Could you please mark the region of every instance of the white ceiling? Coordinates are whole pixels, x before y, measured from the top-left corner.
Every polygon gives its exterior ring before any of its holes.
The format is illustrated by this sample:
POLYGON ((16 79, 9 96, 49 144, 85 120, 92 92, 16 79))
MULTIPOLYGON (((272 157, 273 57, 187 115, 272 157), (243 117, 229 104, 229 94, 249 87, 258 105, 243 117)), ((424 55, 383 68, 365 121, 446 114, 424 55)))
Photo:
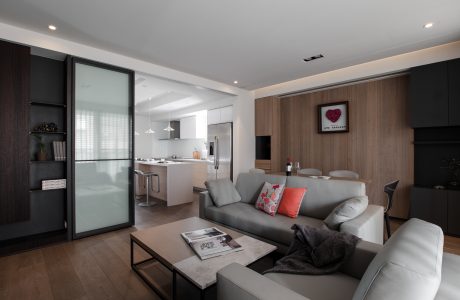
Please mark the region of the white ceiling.
POLYGON ((230 84, 237 79, 240 87, 251 89, 291 80, 377 59, 453 41, 460 39, 460 1, 456 0, 347 0, 330 0, 316 1, 294 0, 273 1, 265 0, 240 0, 226 1, 204 0, 189 1, 169 0, 117 0, 105 1, 83 0, 0 0, 0 21, 42 32, 49 32, 47 26, 52 23, 59 28, 53 35, 138 58, 158 64, 230 84), (322 53, 325 58, 305 64, 301 59, 322 53), (427 30, 422 27, 426 22, 435 22, 434 27, 427 30))
POLYGON ((135 79, 135 112, 138 114, 149 116, 152 121, 159 121, 179 118, 195 114, 199 111, 222 107, 231 104, 234 99, 234 95, 229 94, 209 89, 199 86, 191 85, 136 72, 135 79))

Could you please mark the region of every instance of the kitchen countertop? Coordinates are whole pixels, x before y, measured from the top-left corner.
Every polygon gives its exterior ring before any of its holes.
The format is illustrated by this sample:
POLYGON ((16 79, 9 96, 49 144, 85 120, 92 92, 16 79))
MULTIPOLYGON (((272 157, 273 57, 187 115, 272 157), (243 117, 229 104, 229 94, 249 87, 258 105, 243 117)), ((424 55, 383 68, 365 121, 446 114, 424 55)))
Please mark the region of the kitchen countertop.
POLYGON ((185 162, 173 161, 169 161, 166 163, 161 163, 158 161, 135 161, 135 163, 147 165, 158 166, 166 167, 171 166, 184 165, 188 165, 191 163, 185 162))
POLYGON ((213 163, 213 160, 198 159, 188 158, 178 158, 174 159, 170 159, 173 161, 180 162, 190 162, 207 163, 213 163))

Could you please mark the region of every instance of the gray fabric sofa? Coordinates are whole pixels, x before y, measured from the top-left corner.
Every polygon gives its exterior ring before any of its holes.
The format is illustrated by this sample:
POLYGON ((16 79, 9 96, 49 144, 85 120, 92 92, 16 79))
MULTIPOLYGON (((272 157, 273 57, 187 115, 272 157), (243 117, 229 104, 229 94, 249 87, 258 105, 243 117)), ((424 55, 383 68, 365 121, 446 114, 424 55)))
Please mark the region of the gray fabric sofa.
POLYGON ((242 300, 265 299, 270 300, 281 299, 285 300, 298 299, 344 300, 348 299, 359 300, 381 300, 385 299, 414 300, 437 299, 435 300, 460 299, 460 256, 447 253, 443 253, 443 232, 438 226, 418 219, 411 219, 398 229, 394 235, 386 242, 384 246, 364 241, 359 242, 353 256, 342 266, 340 271, 333 274, 316 276, 273 273, 262 275, 238 264, 232 264, 219 271, 217 275, 217 295, 219 300, 237 299, 242 300))
MULTIPOLYGON (((290 227, 294 224, 306 224, 316 227, 323 227, 323 221, 337 205, 352 197, 366 195, 365 183, 354 181, 314 179, 305 177, 242 173, 237 179, 236 188, 241 196, 241 201, 220 207, 214 205, 208 191, 200 193, 199 217, 225 225, 252 236, 276 245, 282 253, 286 250, 293 238, 293 232, 290 227), (278 214, 273 217, 253 207, 264 183, 265 182, 284 184, 288 187, 306 187, 308 190, 302 202, 298 218, 291 218, 278 214)), ((338 230, 356 235, 364 240, 379 244, 383 244, 383 206, 368 205, 366 211, 359 216, 342 224, 338 230)))

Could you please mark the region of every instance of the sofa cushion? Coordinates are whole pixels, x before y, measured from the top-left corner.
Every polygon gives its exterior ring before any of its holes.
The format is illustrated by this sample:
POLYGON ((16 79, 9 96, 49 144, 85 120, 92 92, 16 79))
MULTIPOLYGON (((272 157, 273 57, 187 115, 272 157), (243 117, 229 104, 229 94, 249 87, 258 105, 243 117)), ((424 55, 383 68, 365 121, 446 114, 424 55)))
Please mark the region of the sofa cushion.
POLYGON ((247 203, 254 204, 256 201, 265 182, 268 182, 274 184, 286 184, 286 176, 273 175, 265 174, 241 173, 238 177, 236 185, 237 190, 241 196, 241 201, 247 203))
POLYGON ((301 216, 295 219, 290 218, 282 215, 275 215, 274 217, 270 217, 262 211, 258 210, 251 204, 240 202, 239 202, 218 208, 214 206, 206 208, 206 218, 229 226, 267 239, 285 245, 289 245, 293 239, 293 230, 291 230, 291 226, 295 224, 307 224, 314 227, 319 227, 323 226, 322 220, 301 216))
POLYGON ((416 299, 420 300, 427 299, 434 299, 439 287, 441 279, 441 270, 443 250, 443 232, 438 226, 418 219, 410 219, 395 232, 372 261, 369 265, 354 295, 353 300, 359 300, 364 299, 368 300, 379 299, 416 299))
POLYGON ((215 206, 219 207, 240 201, 241 197, 235 188, 233 184, 230 179, 219 179, 215 180, 205 181, 206 188, 207 188, 215 206))
POLYGON ((307 188, 308 191, 305 195, 301 205, 300 214, 306 216, 321 219, 326 218, 331 211, 339 204, 345 200, 357 196, 366 196, 365 183, 357 181, 315 179, 307 177, 289 176, 286 181, 286 187, 302 187, 307 188))
POLYGON ((279 205, 277 213, 293 218, 297 218, 303 198, 306 192, 306 188, 288 188, 290 187, 284 189, 281 201, 279 205))
POLYGON ((339 272, 328 275, 302 275, 278 273, 270 273, 263 275, 274 281, 310 299, 333 300, 351 299, 359 283, 359 280, 339 272))
POLYGON ((366 209, 368 205, 368 196, 357 196, 359 197, 354 197, 343 202, 333 209, 331 213, 327 216, 324 222, 329 228, 334 230, 338 230, 341 224, 347 221, 355 218, 363 213, 366 209))
POLYGON ((454 254, 443 252, 442 275, 442 280, 440 286, 436 295, 435 300, 445 300, 460 299, 460 290, 459 279, 458 277, 460 273, 460 256, 454 254))
POLYGON ((263 187, 255 204, 256 208, 272 216, 276 214, 282 196, 284 185, 277 184, 273 184, 266 182, 263 187))

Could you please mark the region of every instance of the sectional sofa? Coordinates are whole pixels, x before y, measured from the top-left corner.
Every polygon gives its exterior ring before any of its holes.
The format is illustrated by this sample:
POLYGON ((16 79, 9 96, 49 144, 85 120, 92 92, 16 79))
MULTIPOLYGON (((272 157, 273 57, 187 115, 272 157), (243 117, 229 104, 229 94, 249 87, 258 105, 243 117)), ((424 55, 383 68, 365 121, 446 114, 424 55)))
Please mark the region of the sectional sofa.
MULTIPOLYGON (((285 251, 293 238, 293 232, 290 227, 294 224, 306 224, 316 227, 323 227, 323 221, 336 206, 349 198, 366 195, 365 183, 355 181, 314 179, 306 177, 286 176, 263 174, 242 173, 237 178, 236 189, 241 197, 241 201, 220 207, 215 206, 208 191, 200 193, 200 202, 199 213, 200 217, 228 226, 249 235, 276 245, 281 252, 285 251), (299 215, 296 219, 277 214, 273 217, 255 208, 254 204, 265 182, 276 184, 283 184, 287 187, 306 187, 307 191, 302 202, 299 215)), ((340 225, 339 231, 353 234, 367 241, 379 244, 383 244, 383 206, 368 205, 366 210, 359 216, 340 225)))
POLYGON ((269 300, 281 299, 286 300, 305 300, 309 299, 340 300, 352 299, 357 300, 382 300, 387 299, 410 300, 448 300, 460 299, 460 256, 443 252, 443 232, 438 226, 418 219, 411 219, 398 229, 384 245, 360 241, 352 256, 342 267, 340 271, 332 274, 316 276, 312 275, 300 275, 277 273, 270 273, 262 275, 238 264, 231 264, 219 271, 217 275, 217 299, 222 300, 229 300, 233 299, 246 300, 264 299, 269 300))

